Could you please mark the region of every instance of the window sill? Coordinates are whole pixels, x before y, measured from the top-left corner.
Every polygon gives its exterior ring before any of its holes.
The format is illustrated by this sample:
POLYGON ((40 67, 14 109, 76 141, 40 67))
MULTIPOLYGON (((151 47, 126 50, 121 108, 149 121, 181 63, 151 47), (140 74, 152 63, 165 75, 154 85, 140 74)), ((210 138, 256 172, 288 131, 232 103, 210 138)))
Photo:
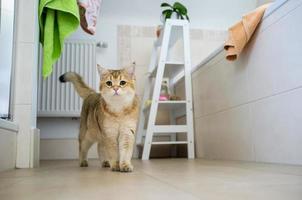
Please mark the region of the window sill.
POLYGON ((3 129, 11 131, 17 132, 19 128, 18 125, 13 122, 6 120, 0 119, 0 129, 3 129))

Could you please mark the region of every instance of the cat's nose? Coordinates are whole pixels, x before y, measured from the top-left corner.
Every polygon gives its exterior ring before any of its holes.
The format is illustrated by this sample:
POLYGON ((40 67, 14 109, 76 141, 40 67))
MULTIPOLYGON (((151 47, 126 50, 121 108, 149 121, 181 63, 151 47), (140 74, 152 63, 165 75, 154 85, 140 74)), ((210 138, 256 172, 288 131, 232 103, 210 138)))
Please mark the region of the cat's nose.
POLYGON ((119 88, 117 87, 113 87, 114 93, 114 95, 118 95, 118 92, 119 88))

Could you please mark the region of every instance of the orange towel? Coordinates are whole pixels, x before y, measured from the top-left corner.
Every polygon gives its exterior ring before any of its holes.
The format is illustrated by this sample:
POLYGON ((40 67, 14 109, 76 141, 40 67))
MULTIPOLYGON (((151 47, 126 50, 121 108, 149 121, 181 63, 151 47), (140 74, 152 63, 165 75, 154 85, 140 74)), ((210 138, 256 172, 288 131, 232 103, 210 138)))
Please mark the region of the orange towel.
POLYGON ((226 59, 232 61, 236 60, 246 45, 256 29, 263 16, 265 11, 270 4, 266 4, 259 7, 253 11, 243 16, 241 21, 237 23, 229 29, 228 33, 229 33, 227 41, 225 43, 224 48, 226 51, 226 59))

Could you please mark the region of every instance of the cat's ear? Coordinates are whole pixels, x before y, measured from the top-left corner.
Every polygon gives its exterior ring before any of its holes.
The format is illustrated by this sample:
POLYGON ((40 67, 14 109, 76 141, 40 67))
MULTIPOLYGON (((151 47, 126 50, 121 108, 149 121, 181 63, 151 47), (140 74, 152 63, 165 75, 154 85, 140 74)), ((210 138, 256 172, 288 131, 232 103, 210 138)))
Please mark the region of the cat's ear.
POLYGON ((104 74, 108 73, 108 70, 104 68, 98 64, 97 65, 97 69, 100 77, 104 74))
POLYGON ((135 71, 136 63, 134 62, 133 61, 132 66, 125 68, 125 69, 131 77, 133 79, 135 79, 135 71))

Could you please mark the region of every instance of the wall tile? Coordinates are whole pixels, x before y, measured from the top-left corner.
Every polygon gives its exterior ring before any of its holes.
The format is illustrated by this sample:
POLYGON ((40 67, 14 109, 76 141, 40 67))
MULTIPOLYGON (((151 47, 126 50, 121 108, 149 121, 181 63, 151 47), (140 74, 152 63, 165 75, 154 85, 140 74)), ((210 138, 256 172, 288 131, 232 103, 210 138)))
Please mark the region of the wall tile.
POLYGON ((131 35, 131 26, 125 25, 119 25, 121 26, 117 26, 117 28, 118 36, 123 37, 130 37, 131 35))
POLYGON ((221 111, 231 107, 239 105, 247 101, 248 97, 247 84, 247 72, 244 66, 240 62, 232 63, 220 61, 216 65, 211 67, 207 70, 200 74, 200 82, 198 86, 196 86, 200 88, 200 92, 195 95, 200 95, 194 102, 200 102, 200 109, 195 110, 201 113, 196 114, 196 116, 202 116, 221 111))
POLYGON ((17 53, 15 58, 16 60, 16 66, 18 66, 15 70, 15 87, 14 94, 15 104, 31 104, 32 102, 32 95, 28 95, 32 93, 33 88, 32 85, 32 79, 33 74, 32 70, 34 66, 33 66, 35 62, 33 61, 36 59, 34 53, 34 45, 29 43, 19 43, 17 46, 17 53))
POLYGON ((301 102, 302 96, 302 89, 298 89, 287 93, 256 102, 251 106, 252 118, 252 129, 255 146, 256 160, 266 162, 274 162, 296 164, 302 164, 302 124, 301 125, 302 117, 302 106, 301 102))
POLYGON ((136 66, 136 72, 135 70, 136 78, 136 89, 137 93, 139 96, 143 96, 144 95, 145 83, 145 82, 147 78, 147 67, 140 66, 136 66))
POLYGON ((36 19, 36 15, 38 8, 35 6, 37 5, 36 0, 19 0, 18 3, 17 9, 15 13, 17 13, 16 18, 17 18, 16 23, 17 21, 17 41, 22 42, 27 42, 34 43, 37 36, 35 32, 36 28, 35 29, 36 23, 34 22, 38 19, 36 19))
POLYGON ((288 14, 277 22, 273 24, 264 31, 258 34, 249 46, 244 56, 248 72, 249 84, 249 93, 250 91, 249 99, 253 100, 285 91, 302 85, 302 75, 301 60, 300 56, 301 52, 302 37, 300 37, 302 33, 302 26, 297 26, 297 22, 295 19, 302 19, 302 5, 288 14))
MULTIPOLYGON (((250 129, 251 128, 250 121, 250 111, 249 106, 240 106, 240 107, 213 115, 202 118, 200 118, 200 124, 205 127, 204 131, 201 135, 203 136, 201 144, 204 146, 204 153, 207 158, 218 159, 243 160, 249 161, 254 160, 254 155, 252 142, 252 137, 250 129)), ((196 121, 199 119, 197 117, 196 121)), ((202 129, 203 127, 199 128, 202 129)))
MULTIPOLYGON (((266 29, 268 27, 276 22, 293 10, 302 4, 301 0, 297 0, 295 1, 287 2, 281 6, 281 7, 274 11, 275 12, 268 17, 261 23, 260 29, 261 31, 266 29)), ((275 6, 281 5, 278 3, 280 2, 282 3, 288 0, 284 0, 282 1, 276 2, 276 4, 269 7, 268 10, 275 9, 275 6)), ((262 4, 266 2, 273 1, 271 0, 259 0, 258 5, 262 4)))
POLYGON ((206 96, 202 96, 207 93, 207 92, 202 89, 203 88, 208 88, 207 84, 210 82, 208 82, 208 78, 205 67, 201 69, 194 73, 193 78, 192 84, 193 96, 193 108, 194 112, 193 113, 195 118, 198 117, 200 117, 202 114, 202 108, 203 104, 202 101, 206 99, 206 96))
POLYGON ((17 167, 24 168, 25 166, 25 168, 29 167, 30 155, 30 139, 32 120, 32 106, 30 105, 15 105, 14 108, 14 120, 19 126, 19 130, 17 136, 17 159, 16 163, 17 167))
POLYGON ((153 48, 154 38, 142 37, 132 37, 131 40, 131 61, 135 61, 137 65, 142 66, 148 66, 150 61, 152 48, 153 48))
POLYGON ((223 42, 223 41, 222 37, 220 40, 191 40, 191 57, 192 67, 194 67, 200 64, 200 62, 204 60, 207 57, 214 51, 219 47, 220 47, 223 42))
POLYGON ((207 138, 206 138, 205 134, 209 133, 208 132, 208 127, 207 118, 194 118, 194 130, 195 148, 195 153, 197 158, 204 158, 205 156, 205 143, 207 138))

